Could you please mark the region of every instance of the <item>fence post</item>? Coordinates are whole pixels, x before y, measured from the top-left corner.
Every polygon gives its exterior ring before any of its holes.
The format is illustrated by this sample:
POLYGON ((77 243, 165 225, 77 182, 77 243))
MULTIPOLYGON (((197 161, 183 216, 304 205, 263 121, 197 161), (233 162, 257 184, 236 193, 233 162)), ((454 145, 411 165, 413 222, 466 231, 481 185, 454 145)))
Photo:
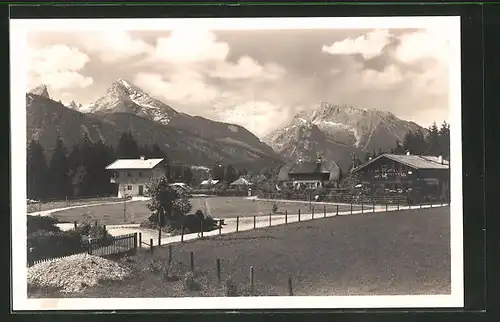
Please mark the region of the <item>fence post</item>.
POLYGON ((363 215, 364 211, 364 204, 362 199, 361 204, 361 208, 362 212, 361 212, 363 215))
POLYGON ((77 221, 74 221, 74 228, 76 231, 77 227, 77 221))
POLYGON ((184 240, 184 227, 182 224, 181 229, 181 242, 185 241, 184 240))
POLYGON ((194 271, 194 252, 190 252, 190 269, 193 273, 194 271))
POLYGON ((351 199, 350 209, 350 213, 352 216, 353 212, 353 206, 352 201, 351 199))
POLYGON ((312 210, 311 219, 314 219, 314 206, 310 209, 312 210))
POLYGON ((203 228, 203 219, 201 219, 200 222, 200 228, 201 238, 203 238, 203 233, 204 235, 203 228))
POLYGON ((270 228, 272 225, 271 221, 272 219, 271 218, 271 214, 269 214, 269 224, 270 228))
POLYGON ((253 219, 253 227, 255 230, 256 226, 256 217, 254 214, 253 219))
POLYGON ((422 201, 420 201, 420 209, 422 209, 422 201))
POLYGON ((237 216, 236 220, 237 218, 236 223, 236 232, 240 231, 239 230, 239 216, 237 216))
POLYGON ((399 212, 400 207, 399 202, 399 198, 397 201, 397 209, 399 212))
POLYGON ((298 222, 302 221, 301 220, 301 210, 299 207, 298 212, 298 222))
POLYGON ((388 209, 388 204, 386 200, 386 206, 385 204, 386 207, 385 208, 387 213, 388 209))
POLYGON ((139 232, 139 243, 138 241, 139 247, 142 247, 142 232, 139 232))
POLYGON ((336 215, 340 214, 339 213, 339 206, 337 203, 336 208, 336 215))
POLYGON ((137 249, 138 245, 138 234, 136 231, 134 234, 134 249, 137 249))
POLYGON ((285 224, 287 224, 287 209, 285 209, 285 224))
POLYGON ((98 226, 98 221, 96 219, 95 224, 95 226, 98 226))
POLYGON ((172 262, 172 246, 170 245, 168 245, 168 265, 170 266, 172 262))
POLYGON ((375 213, 375 206, 376 204, 374 198, 373 200, 373 213, 375 213))
POLYGON ((254 271, 253 266, 250 266, 250 291, 252 297, 254 294, 254 271))
POLYGON ((323 210, 324 218, 326 218, 326 206, 324 203, 323 207, 324 205, 323 210))
POLYGON ((290 276, 288 279, 288 288, 289 296, 293 296, 292 280, 290 276))
POLYGON ((218 257, 216 260, 216 264, 217 280, 218 284, 222 283, 221 282, 221 269, 220 260, 218 257))
POLYGON ((88 254, 91 255, 92 255, 92 240, 89 239, 88 246, 88 254))
POLYGON ((219 235, 221 235, 222 222, 221 218, 219 221, 219 228, 218 226, 219 230, 219 235))
POLYGON ((153 250, 153 240, 154 239, 150 238, 150 251, 152 254, 153 250))

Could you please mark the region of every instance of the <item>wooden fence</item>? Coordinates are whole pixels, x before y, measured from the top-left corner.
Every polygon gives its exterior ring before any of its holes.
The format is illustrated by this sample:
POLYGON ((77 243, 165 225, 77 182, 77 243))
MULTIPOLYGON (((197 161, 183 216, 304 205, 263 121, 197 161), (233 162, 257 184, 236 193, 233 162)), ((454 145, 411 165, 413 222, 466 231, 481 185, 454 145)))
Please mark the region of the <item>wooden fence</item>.
POLYGON ((311 192, 276 193, 262 192, 260 191, 256 193, 258 197, 264 199, 276 199, 302 201, 315 201, 315 196, 319 195, 319 201, 361 205, 362 204, 369 204, 384 205, 388 204, 393 205, 399 204, 400 205, 413 205, 423 203, 428 203, 432 202, 439 203, 446 203, 448 200, 441 198, 423 197, 418 200, 413 199, 405 194, 370 195, 354 195, 350 193, 342 192, 338 192, 318 193, 313 191, 311 192))
POLYGON ((138 234, 136 233, 111 237, 108 243, 102 244, 103 242, 99 240, 91 240, 88 242, 84 242, 81 248, 75 249, 72 251, 67 252, 58 256, 46 257, 41 258, 33 252, 28 252, 28 267, 43 262, 60 258, 64 258, 73 255, 86 253, 97 256, 108 258, 114 258, 133 253, 138 249, 138 234))

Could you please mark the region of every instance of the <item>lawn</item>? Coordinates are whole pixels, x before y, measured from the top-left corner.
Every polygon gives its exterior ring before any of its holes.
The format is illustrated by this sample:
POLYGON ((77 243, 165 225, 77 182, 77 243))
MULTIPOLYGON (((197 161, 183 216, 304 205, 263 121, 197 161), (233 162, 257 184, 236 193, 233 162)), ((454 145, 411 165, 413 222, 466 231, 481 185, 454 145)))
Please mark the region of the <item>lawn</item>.
POLYGON ((29 213, 68 207, 72 206, 92 204, 97 204, 109 202, 117 202, 123 200, 123 199, 115 197, 105 197, 103 198, 93 198, 72 200, 64 201, 66 200, 53 201, 32 203, 27 205, 27 212, 29 213))
POLYGON ((148 271, 140 268, 133 279, 111 283, 87 290, 82 297, 157 297, 180 296, 211 296, 223 294, 222 287, 218 287, 216 281, 216 258, 221 259, 221 272, 223 283, 229 276, 240 289, 248 289, 250 265, 254 267, 256 295, 287 295, 287 278, 292 277, 294 295, 410 295, 449 294, 451 290, 450 269, 450 246, 449 207, 440 208, 412 210, 362 215, 332 217, 221 236, 172 245, 175 270, 186 272, 191 251, 194 255, 195 271, 202 290, 190 291, 182 287, 182 282, 165 281, 162 269, 168 257, 168 247, 157 248, 152 255, 142 252, 127 261, 133 266, 157 267, 148 271))
MULTIPOLYGON (((56 212, 51 215, 63 222, 81 221, 85 219, 96 220, 106 225, 129 223, 140 223, 140 221, 151 213, 146 207, 147 201, 128 201, 125 206, 121 203, 69 209, 56 212), (124 209, 126 214, 124 217, 124 209)), ((214 218, 227 218, 239 216, 268 215, 272 210, 273 202, 251 200, 241 197, 211 197, 206 199, 209 207, 205 208, 205 198, 192 198, 191 202, 193 206, 192 212, 200 209, 205 213, 207 209, 214 218)), ((293 202, 283 202, 278 204, 278 210, 277 215, 281 215, 287 210, 289 214, 297 214, 299 208, 302 213, 311 213, 308 202, 301 203, 293 202)), ((326 212, 336 212, 336 206, 334 205, 326 205, 326 212)), ((315 210, 317 214, 323 214, 323 205, 316 205, 315 210)), ((350 206, 340 205, 339 211, 345 211, 350 209, 350 206)), ((359 206, 353 206, 354 210, 359 209, 359 206)))

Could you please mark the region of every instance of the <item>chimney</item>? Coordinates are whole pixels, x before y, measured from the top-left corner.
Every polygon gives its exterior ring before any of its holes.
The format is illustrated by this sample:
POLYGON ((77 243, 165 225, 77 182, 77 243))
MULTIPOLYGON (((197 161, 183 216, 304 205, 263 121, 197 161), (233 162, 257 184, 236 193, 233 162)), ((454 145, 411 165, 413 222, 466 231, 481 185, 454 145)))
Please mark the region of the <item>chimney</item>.
POLYGON ((141 155, 140 158, 142 160, 146 160, 146 157, 143 155, 141 155))
POLYGON ((443 157, 441 154, 438 158, 440 164, 444 164, 443 157))

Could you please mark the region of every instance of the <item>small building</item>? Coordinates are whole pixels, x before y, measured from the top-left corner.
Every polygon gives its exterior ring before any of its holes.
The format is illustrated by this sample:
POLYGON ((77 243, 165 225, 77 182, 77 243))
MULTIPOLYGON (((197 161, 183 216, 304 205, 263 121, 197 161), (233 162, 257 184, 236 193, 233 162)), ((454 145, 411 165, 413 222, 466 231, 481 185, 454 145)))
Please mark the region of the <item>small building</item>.
POLYGON ((320 157, 313 161, 309 161, 300 159, 295 162, 285 165, 280 170, 278 176, 278 181, 282 187, 292 187, 295 189, 315 189, 323 187, 327 183, 337 184, 340 179, 340 167, 333 161, 327 161, 320 157))
POLYGON ((200 185, 203 188, 211 188, 216 186, 220 181, 221 180, 206 179, 201 182, 200 185))
POLYGON ((388 154, 383 154, 356 168, 351 172, 358 175, 359 180, 359 184, 374 190, 389 192, 407 192, 413 196, 413 199, 417 200, 422 197, 439 197, 448 198, 450 191, 450 163, 441 157, 417 155, 408 154, 404 155, 388 154))
POLYGON ((162 158, 156 158, 148 159, 142 156, 138 159, 118 159, 105 168, 114 172, 111 178, 111 183, 114 183, 118 185, 118 197, 121 198, 127 196, 142 196, 147 194, 146 185, 153 177, 157 177, 166 176, 168 168, 166 163, 166 159, 162 158))
POLYGON ((228 185, 232 188, 247 188, 253 185, 253 184, 246 179, 242 177, 240 177, 240 178, 233 182, 228 185))

